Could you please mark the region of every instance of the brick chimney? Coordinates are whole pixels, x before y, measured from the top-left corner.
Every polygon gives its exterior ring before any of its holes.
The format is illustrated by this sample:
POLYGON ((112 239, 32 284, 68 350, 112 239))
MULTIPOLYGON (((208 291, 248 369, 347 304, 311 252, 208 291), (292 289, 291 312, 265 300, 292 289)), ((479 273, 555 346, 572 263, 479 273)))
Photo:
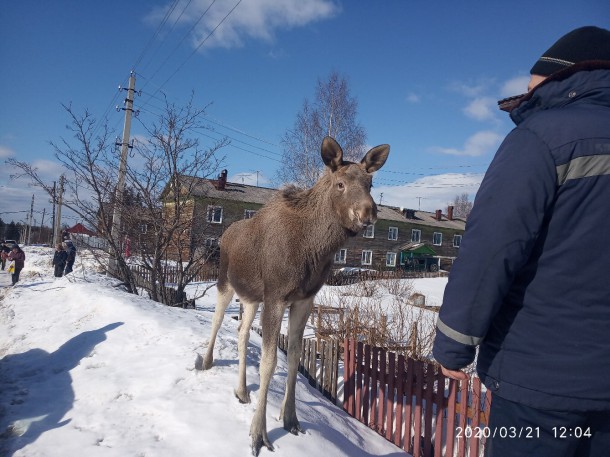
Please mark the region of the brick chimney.
POLYGON ((453 216, 454 206, 449 205, 447 209, 447 219, 451 221, 453 220, 453 216))
POLYGON ((441 221, 442 217, 442 210, 438 209, 440 210, 436 210, 435 215, 435 217, 437 221, 441 221))
POLYGON ((217 181, 217 185, 216 186, 217 190, 225 190, 227 179, 228 172, 225 168, 219 176, 217 181))

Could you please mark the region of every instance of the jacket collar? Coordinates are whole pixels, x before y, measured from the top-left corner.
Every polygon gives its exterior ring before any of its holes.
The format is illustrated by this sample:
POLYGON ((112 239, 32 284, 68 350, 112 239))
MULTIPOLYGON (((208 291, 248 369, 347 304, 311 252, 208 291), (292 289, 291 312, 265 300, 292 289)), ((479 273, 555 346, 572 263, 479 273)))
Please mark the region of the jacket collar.
MULTIPOLYGON (((584 72, 589 72, 597 70, 610 70, 610 61, 589 61, 579 63, 551 75, 533 89, 527 93, 503 99, 498 101, 499 109, 509 112, 511 117, 516 124, 520 123, 529 113, 569 103, 574 96, 569 95, 574 93, 573 88, 586 86, 590 79, 584 72), (579 73, 578 77, 571 78, 579 73)), ((603 87, 610 88, 610 73, 604 71, 596 78, 603 87)), ((578 95, 583 95, 581 90, 578 95)))

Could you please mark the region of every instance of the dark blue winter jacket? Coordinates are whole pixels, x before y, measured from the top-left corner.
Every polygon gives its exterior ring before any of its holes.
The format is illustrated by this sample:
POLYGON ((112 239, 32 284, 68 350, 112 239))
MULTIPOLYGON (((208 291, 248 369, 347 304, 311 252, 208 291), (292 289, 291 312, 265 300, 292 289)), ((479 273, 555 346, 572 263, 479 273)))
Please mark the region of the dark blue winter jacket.
POLYGON ((457 258, 450 275, 439 316, 433 353, 437 361, 449 369, 459 369, 471 363, 478 345, 477 371, 485 385, 501 397, 537 408, 570 411, 610 410, 610 66, 605 69, 572 72, 562 79, 549 79, 539 86, 510 115, 517 126, 506 138, 497 152, 478 191, 457 258))

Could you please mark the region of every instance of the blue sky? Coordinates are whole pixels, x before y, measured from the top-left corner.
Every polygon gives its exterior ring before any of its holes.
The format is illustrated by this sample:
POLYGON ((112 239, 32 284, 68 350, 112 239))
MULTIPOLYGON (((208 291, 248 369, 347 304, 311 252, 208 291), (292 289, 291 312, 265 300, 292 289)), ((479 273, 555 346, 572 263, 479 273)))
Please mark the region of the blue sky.
MULTIPOLYGON (((444 209, 456 195, 467 191, 473 199, 483 175, 503 137, 514 127, 506 114, 496 109, 496 100, 525 91, 531 65, 559 36, 583 24, 610 28, 610 4, 607 0, 571 1, 564 0, 475 2, 395 0, 241 0, 179 0, 167 23, 154 35, 172 0, 44 1, 2 2, 0 12, 0 161, 13 157, 33 163, 50 183, 62 173, 49 144, 69 137, 67 116, 60 104, 71 104, 78 113, 87 109, 98 118, 106 118, 120 136, 124 116, 113 108, 125 98, 116 86, 126 84, 131 69, 136 71, 136 89, 144 91, 134 102, 144 123, 161 110, 160 89, 172 102, 185 103, 193 90, 197 106, 209 105, 207 115, 216 137, 228 136, 232 144, 221 151, 231 181, 269 186, 280 163, 280 136, 292 126, 305 98, 313 99, 316 83, 335 70, 348 79, 352 95, 359 100, 359 117, 370 145, 391 144, 390 159, 375 177, 373 192, 376 202, 423 210, 444 209), (232 13, 200 47, 202 41, 236 4, 232 13), (196 22, 207 7, 208 13, 196 22)), ((52 208, 47 199, 25 179, 11 179, 12 169, 0 167, 0 217, 6 221, 24 221, 35 193, 35 220, 52 208)), ((145 135, 139 121, 133 121, 132 135, 145 135)), ((208 136, 200 137, 202 144, 213 142, 208 136)))

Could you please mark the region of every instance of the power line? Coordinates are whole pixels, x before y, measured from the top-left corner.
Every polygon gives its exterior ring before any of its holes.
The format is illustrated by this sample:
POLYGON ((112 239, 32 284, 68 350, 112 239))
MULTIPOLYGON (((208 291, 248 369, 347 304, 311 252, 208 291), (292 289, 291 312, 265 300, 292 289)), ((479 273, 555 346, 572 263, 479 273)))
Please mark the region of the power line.
MULTIPOLYGON (((153 73, 151 77, 147 81, 144 85, 143 88, 154 78, 161 69, 165 67, 166 62, 172 57, 177 50, 200 22, 205 16, 217 0, 213 0, 210 4, 204 11, 190 29, 185 33, 181 39, 177 44, 170 52, 161 64, 157 68, 153 73)), ((185 7, 180 16, 183 14, 186 9, 185 7)), ((161 88, 159 86, 158 92, 161 88)), ((190 4, 190 0, 188 6, 190 4)))
POLYGON ((190 59, 207 41, 214 33, 236 9, 240 5, 243 0, 238 0, 236 4, 233 7, 219 22, 199 44, 183 62, 176 69, 160 86, 160 88, 163 88, 182 68, 190 59))
POLYGON ((143 50, 142 50, 133 67, 135 69, 140 63, 146 53, 159 34, 162 29, 180 0, 174 0, 174 2, 166 12, 164 17, 159 25, 156 30, 148 41, 143 50))

